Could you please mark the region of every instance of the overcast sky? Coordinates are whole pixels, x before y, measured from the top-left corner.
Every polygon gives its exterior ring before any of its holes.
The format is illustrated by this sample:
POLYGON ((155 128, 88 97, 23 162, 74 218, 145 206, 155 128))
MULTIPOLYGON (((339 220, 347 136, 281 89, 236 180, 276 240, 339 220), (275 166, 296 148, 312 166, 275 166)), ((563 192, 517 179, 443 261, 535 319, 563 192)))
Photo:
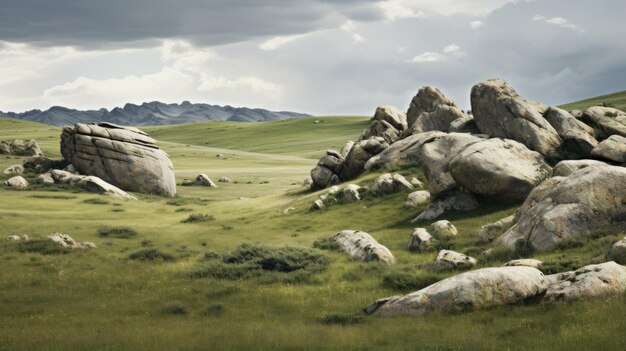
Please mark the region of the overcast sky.
POLYGON ((469 106, 469 92, 472 85, 491 77, 501 77, 509 81, 523 96, 550 104, 557 104, 626 89, 626 0, 224 0, 0 0, 0 111, 21 111, 58 105, 83 109, 108 108, 147 101, 179 102, 184 101, 296 111, 320 115, 370 115, 379 104, 392 104, 406 111, 411 98, 421 86, 432 85, 441 89, 465 108, 469 106))

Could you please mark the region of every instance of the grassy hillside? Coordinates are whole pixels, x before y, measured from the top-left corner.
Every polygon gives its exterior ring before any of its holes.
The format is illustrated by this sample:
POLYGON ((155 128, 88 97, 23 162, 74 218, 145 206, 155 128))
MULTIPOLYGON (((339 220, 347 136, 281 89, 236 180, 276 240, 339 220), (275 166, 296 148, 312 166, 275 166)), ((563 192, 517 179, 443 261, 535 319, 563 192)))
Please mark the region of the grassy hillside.
MULTIPOLYGON (((402 208, 406 194, 366 199, 358 203, 337 205, 315 213, 308 207, 322 192, 311 194, 301 184, 324 149, 341 147, 348 138, 356 139, 366 124, 366 118, 318 118, 324 123, 313 123, 317 118, 258 124, 217 123, 147 128, 172 157, 178 182, 202 172, 215 179, 225 175, 235 181, 215 189, 180 186, 176 199, 137 194, 139 201, 115 200, 60 186, 34 186, 21 192, 0 187, 0 235, 27 234, 36 240, 57 231, 69 234, 78 241, 95 241, 98 249, 42 255, 40 247, 31 251, 17 243, 0 239, 0 350, 237 350, 264 349, 317 350, 336 349, 349 350, 507 350, 621 350, 626 340, 626 297, 554 306, 522 305, 454 315, 433 314, 423 318, 377 318, 364 316, 360 310, 375 299, 416 290, 419 286, 460 272, 436 273, 428 269, 437 252, 411 253, 405 249, 414 226, 430 226, 430 221, 411 225, 407 221, 424 208, 409 210, 402 208), (241 243, 262 244, 271 247, 294 247, 325 258, 325 265, 290 273, 255 271, 245 276, 246 265, 226 266, 219 257, 235 250, 241 243), (394 267, 354 261, 341 252, 313 249, 313 243, 344 229, 365 230, 393 252, 398 262, 394 267), (125 238, 98 235, 98 229, 130 227, 137 233, 125 238), (205 222, 181 223, 192 214, 214 216, 205 222), (157 260, 137 260, 130 257, 148 258, 162 254, 157 260), (295 207, 294 213, 283 214, 286 207, 295 207)), ((494 203, 471 213, 446 217, 458 227, 460 234, 444 246, 476 256, 490 244, 476 234, 481 225, 514 213, 515 207, 494 203)), ((536 256, 562 271, 594 262, 623 232, 594 241, 582 242, 536 256)), ((0 119, 0 140, 37 138, 45 153, 57 157, 59 128, 0 119)), ((21 157, 0 157, 0 170, 23 161, 21 157)), ((400 172, 427 181, 419 169, 407 169, 400 172)), ((377 174, 368 174, 354 181, 368 186, 377 174)), ((479 267, 502 265, 505 256, 490 262, 482 261, 479 267)))
POLYGON ((623 91, 610 94, 583 100, 562 105, 560 107, 565 109, 569 111, 575 109, 583 111, 590 106, 601 105, 605 104, 607 106, 616 108, 622 110, 626 110, 626 91, 623 91))

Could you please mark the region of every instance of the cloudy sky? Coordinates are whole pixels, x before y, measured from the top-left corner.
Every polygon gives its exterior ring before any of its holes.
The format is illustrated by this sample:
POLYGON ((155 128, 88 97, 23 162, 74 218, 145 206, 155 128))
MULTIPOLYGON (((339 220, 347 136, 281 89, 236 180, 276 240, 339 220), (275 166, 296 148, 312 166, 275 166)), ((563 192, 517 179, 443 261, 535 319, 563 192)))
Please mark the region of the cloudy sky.
POLYGON ((137 103, 156 100, 167 102, 191 101, 304 112, 320 115, 369 115, 380 104, 393 104, 404 110, 419 87, 430 84, 439 87, 464 107, 469 107, 469 92, 473 84, 492 77, 504 77, 525 97, 555 104, 626 89, 626 25, 623 20, 626 4, 623 0, 109 0, 0 0, 0 111, 19 111, 60 105, 82 109, 111 108, 129 102, 137 103))

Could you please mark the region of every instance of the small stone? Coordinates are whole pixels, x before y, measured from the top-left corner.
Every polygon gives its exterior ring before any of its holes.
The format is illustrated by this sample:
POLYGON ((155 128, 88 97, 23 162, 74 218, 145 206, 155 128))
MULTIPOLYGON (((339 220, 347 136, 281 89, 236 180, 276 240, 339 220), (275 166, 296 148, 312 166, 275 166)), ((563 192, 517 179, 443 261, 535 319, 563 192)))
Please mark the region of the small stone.
POLYGON ((19 241, 20 239, 20 237, 16 235, 11 235, 7 237, 7 240, 14 241, 19 241))
POLYGON ((342 194, 345 201, 350 203, 360 201, 361 199, 359 191, 361 188, 357 185, 353 184, 349 184, 343 189, 342 194))
POLYGON ((206 186, 212 188, 217 188, 218 186, 205 174, 199 174, 196 178, 196 184, 203 186, 206 186))
POLYGON ((435 268, 441 270, 450 270, 458 268, 468 268, 477 264, 478 261, 474 258, 451 250, 441 250, 438 255, 434 263, 435 268))
POLYGON ((413 177, 410 181, 411 184, 416 188, 424 188, 424 185, 420 180, 415 177, 413 177))
POLYGON ((425 228, 415 228, 414 232, 411 235, 408 246, 408 251, 416 251, 423 252, 428 250, 436 241, 427 231, 425 228))
POLYGON ((322 200, 321 199, 317 199, 319 200, 314 201, 312 207, 313 210, 322 210, 320 209, 324 208, 324 204, 322 200))
POLYGON ((441 221, 434 222, 431 226, 436 237, 457 236, 458 232, 456 228, 453 224, 446 220, 439 220, 441 221))
POLYGON ((24 167, 21 165, 12 165, 4 170, 3 173, 3 174, 12 175, 20 175, 24 173, 24 167))
POLYGON ((218 182, 229 183, 231 183, 231 180, 229 178, 225 177, 222 177, 218 179, 218 182))
POLYGON ((26 179, 21 176, 16 176, 11 178, 4 182, 5 185, 9 187, 16 188, 26 188, 30 185, 29 184, 26 180, 26 179))
POLYGON ((424 190, 421 190, 410 193, 407 197, 407 199, 404 205, 404 207, 409 208, 414 208, 427 203, 430 201, 430 194, 428 191, 424 190))
POLYGON ((283 210, 283 214, 287 214, 291 213, 291 212, 296 210, 296 208, 292 207, 288 207, 290 208, 287 208, 283 210))

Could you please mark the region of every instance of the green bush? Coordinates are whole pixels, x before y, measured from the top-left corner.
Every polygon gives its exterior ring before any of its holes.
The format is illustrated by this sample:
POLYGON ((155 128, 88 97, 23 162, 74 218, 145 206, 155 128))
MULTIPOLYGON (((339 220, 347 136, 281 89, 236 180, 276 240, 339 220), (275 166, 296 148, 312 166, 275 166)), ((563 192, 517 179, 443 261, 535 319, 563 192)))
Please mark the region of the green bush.
POLYGON ((143 249, 130 254, 129 258, 133 260, 146 261, 174 261, 174 256, 170 254, 161 251, 157 249, 143 249))
POLYGON ((101 237, 122 238, 124 239, 133 237, 137 235, 137 231, 131 228, 127 227, 107 227, 105 228, 98 229, 97 234, 101 237))
POLYGON ((191 214, 185 219, 180 222, 183 223, 195 223, 211 221, 215 219, 214 216, 206 214, 191 214))
POLYGON ((321 250, 334 251, 340 251, 342 250, 339 244, 331 238, 324 238, 316 240, 315 240, 313 244, 313 247, 321 250))
POLYGON ((322 323, 332 325, 352 325, 362 323, 364 322, 364 315, 346 314, 327 314, 327 315, 320 317, 319 320, 322 323))
POLYGON ((406 272, 391 272, 393 273, 388 273, 383 276, 382 287, 394 290, 407 291, 416 291, 431 285, 439 281, 440 277, 433 274, 418 274, 406 272))
POLYGON ((163 312, 164 314, 173 315, 183 315, 188 314, 188 310, 185 306, 180 303, 172 303, 167 305, 163 308, 163 312))
POLYGON ((71 252, 72 248, 63 247, 56 243, 51 240, 30 240, 28 241, 20 241, 17 247, 17 249, 21 252, 39 253, 45 255, 66 254, 71 252))

